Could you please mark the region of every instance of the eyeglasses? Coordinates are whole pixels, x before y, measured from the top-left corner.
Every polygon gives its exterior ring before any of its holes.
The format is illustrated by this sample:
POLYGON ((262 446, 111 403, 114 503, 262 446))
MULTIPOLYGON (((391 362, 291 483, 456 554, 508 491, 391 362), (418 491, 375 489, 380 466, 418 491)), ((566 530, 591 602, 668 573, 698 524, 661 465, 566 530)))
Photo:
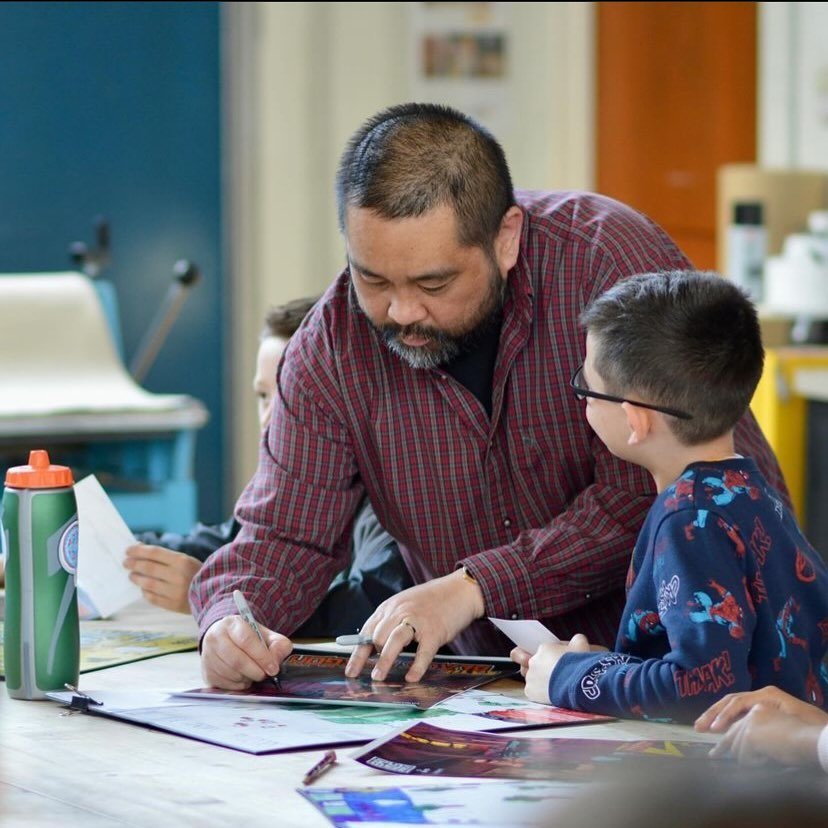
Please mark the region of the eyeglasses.
POLYGON ((583 379, 583 363, 576 371, 570 381, 570 386, 578 400, 582 400, 588 397, 619 403, 628 403, 632 405, 656 411, 686 420, 693 419, 692 415, 676 409, 666 407, 593 391, 585 387, 583 379))

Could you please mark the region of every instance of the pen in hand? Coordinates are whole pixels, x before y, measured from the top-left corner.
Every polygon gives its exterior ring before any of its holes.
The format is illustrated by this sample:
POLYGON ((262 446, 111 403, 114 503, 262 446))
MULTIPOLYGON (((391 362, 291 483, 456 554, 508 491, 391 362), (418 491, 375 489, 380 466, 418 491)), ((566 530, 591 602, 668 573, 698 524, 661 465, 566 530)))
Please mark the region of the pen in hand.
POLYGON ((304 776, 303 781, 303 785, 309 785, 321 776, 336 763, 337 759, 334 749, 326 751, 321 760, 311 767, 304 776))
MULTIPOLYGON (((235 603, 240 615, 253 630, 265 649, 268 649, 258 625, 246 600, 243 594, 240 590, 233 590, 233 596, 235 603)), ((278 676, 268 676, 268 679, 279 689, 281 689, 281 684, 278 676)))
POLYGON ((369 635, 363 635, 358 633, 353 635, 341 635, 336 637, 335 642, 337 645, 344 646, 356 646, 373 645, 373 638, 369 635))

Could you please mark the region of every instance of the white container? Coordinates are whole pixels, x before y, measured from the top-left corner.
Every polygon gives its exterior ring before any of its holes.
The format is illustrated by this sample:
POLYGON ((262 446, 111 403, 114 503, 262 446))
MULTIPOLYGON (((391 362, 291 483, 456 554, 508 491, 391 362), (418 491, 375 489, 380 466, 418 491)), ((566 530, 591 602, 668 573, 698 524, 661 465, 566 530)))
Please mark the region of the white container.
POLYGON ((764 299, 763 276, 767 246, 767 235, 762 220, 762 205, 754 201, 734 204, 734 222, 728 227, 727 244, 728 258, 726 274, 733 282, 745 290, 756 304, 764 299))

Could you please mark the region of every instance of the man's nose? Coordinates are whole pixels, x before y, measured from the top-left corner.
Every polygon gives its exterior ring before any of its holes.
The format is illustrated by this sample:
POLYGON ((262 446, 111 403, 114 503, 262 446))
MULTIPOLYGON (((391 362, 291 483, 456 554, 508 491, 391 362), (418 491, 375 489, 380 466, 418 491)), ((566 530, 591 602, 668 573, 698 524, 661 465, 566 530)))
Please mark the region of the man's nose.
POLYGON ((409 295, 393 297, 388 309, 388 316, 395 324, 405 327, 414 324, 422 323, 428 317, 428 312, 420 300, 413 296, 409 295))

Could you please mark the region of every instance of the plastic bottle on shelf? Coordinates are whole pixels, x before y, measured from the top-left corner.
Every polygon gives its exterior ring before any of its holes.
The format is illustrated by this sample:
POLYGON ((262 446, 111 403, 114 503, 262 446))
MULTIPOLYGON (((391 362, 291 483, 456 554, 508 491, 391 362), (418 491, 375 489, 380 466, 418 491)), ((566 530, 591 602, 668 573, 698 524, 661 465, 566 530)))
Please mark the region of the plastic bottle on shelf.
POLYGON ((744 289, 756 304, 764 299, 763 282, 763 274, 767 249, 767 240, 766 231, 763 221, 763 205, 758 202, 736 202, 733 209, 733 221, 728 228, 727 250, 728 248, 727 276, 736 284, 744 289))

